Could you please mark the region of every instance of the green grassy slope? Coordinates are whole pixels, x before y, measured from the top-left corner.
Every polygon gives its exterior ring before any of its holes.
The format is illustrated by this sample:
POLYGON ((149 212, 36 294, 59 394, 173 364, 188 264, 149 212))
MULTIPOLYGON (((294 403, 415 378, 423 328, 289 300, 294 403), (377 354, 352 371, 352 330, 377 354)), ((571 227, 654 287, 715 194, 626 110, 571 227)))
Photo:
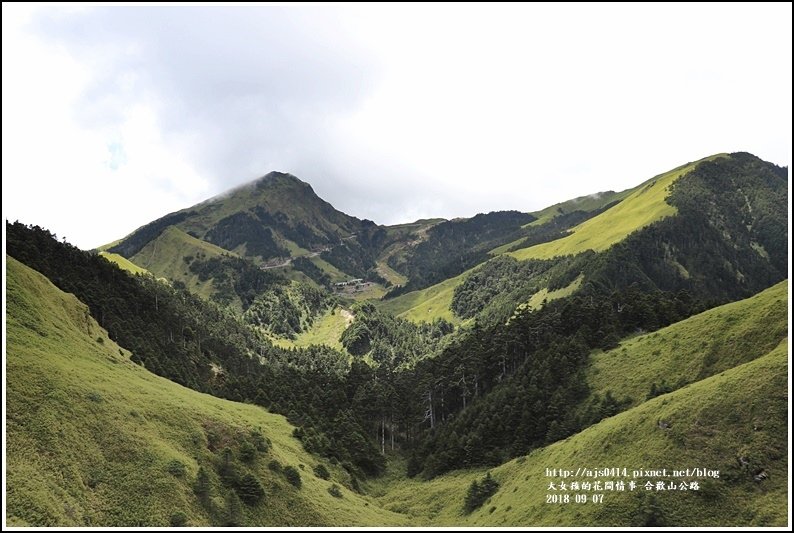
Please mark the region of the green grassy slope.
POLYGON ((96 248, 97 251, 107 251, 108 249, 113 247, 119 244, 123 239, 118 239, 116 240, 96 248))
MULTIPOLYGON (((640 404, 576 435, 490 470, 502 486, 479 510, 466 515, 461 508, 470 482, 483 476, 483 469, 453 472, 430 481, 406 479, 400 473, 369 483, 372 497, 361 497, 342 487, 342 500, 328 495, 329 483, 310 474, 318 460, 304 452, 285 419, 254 406, 234 403, 186 389, 129 362, 129 353, 112 343, 78 300, 54 287, 46 278, 8 257, 7 517, 10 524, 63 525, 167 525, 173 514, 182 511, 191 525, 207 524, 212 517, 191 492, 199 464, 212 473, 214 521, 226 511, 221 484, 215 472, 222 446, 236 447, 250 430, 258 427, 273 444, 252 466, 239 465, 262 480, 266 492, 265 501, 252 508, 243 504, 243 520, 250 525, 428 525, 523 526, 642 525, 652 518, 657 525, 692 526, 744 525, 753 526, 785 525, 787 518, 787 362, 785 282, 747 300, 725 305, 654 333, 632 339, 611 353, 595 355, 594 388, 620 390, 640 404), (685 478, 699 481, 701 491, 653 492, 653 500, 640 488, 632 492, 589 492, 603 495, 603 503, 548 504, 546 468, 628 468, 628 482, 636 468, 668 469, 703 468, 719 470, 719 479, 685 478), (710 352, 718 354, 708 365, 712 376, 643 402, 648 380, 664 375, 696 376, 710 352), (303 489, 296 490, 265 465, 274 459, 285 465, 302 465, 303 489), (186 474, 174 476, 165 469, 173 459, 185 464, 186 474), (630 375, 650 369, 644 384, 634 385, 630 375), (763 470, 767 477, 757 482, 752 477, 763 470)), ((344 472, 328 465, 340 487, 346 480, 344 472)), ((639 477, 641 487, 649 478, 639 477)))
POLYGON ((629 398, 633 406, 644 401, 654 383, 659 386, 664 382, 668 387, 676 388, 757 358, 775 347, 788 333, 787 306, 788 282, 784 281, 750 298, 718 307, 654 332, 625 341, 617 349, 593 354, 587 372, 587 379, 593 394, 604 395, 609 390, 615 398, 629 398))
POLYGON ((453 314, 450 308, 455 289, 471 271, 467 271, 459 275, 427 288, 404 294, 392 299, 378 302, 377 306, 382 310, 415 322, 430 322, 437 318, 442 318, 457 325, 462 321, 453 314))
POLYGON ((344 281, 351 279, 353 277, 343 272, 333 265, 323 259, 319 256, 315 256, 308 259, 319 268, 329 275, 332 283, 344 281))
MULTIPOLYGON (((385 508, 415 516, 417 523, 440 525, 493 526, 615 526, 644 525, 652 514, 659 525, 684 526, 785 526, 787 519, 787 344, 785 340, 765 356, 646 403, 604 421, 576 435, 491 470, 493 476, 501 485, 498 492, 470 516, 463 513, 462 505, 469 483, 483 477, 484 470, 455 472, 430 481, 396 479, 382 489, 380 500, 385 508), (643 488, 630 492, 590 491, 587 495, 603 494, 603 503, 569 504, 546 503, 548 491, 549 481, 560 482, 545 476, 546 468, 581 469, 612 467, 628 469, 628 483, 634 469, 669 469, 705 468, 720 471, 719 479, 683 478, 687 481, 700 481, 700 491, 655 492, 655 505, 643 488), (756 483, 753 474, 763 469, 769 477, 756 483), (659 420, 669 424, 668 428, 659 427, 659 420), (742 467, 740 458, 748 464, 742 467)), ((639 477, 640 485, 657 478, 639 477)))
POLYGON ((325 345, 338 350, 345 351, 339 339, 343 332, 352 321, 353 317, 349 312, 339 307, 328 311, 324 314, 316 319, 309 329, 302 332, 293 340, 276 337, 272 338, 273 342, 278 345, 286 348, 297 347, 303 347, 311 345, 325 345))
POLYGON ((545 302, 549 302, 561 298, 569 296, 575 292, 580 288, 585 276, 581 275, 568 285, 562 288, 556 290, 550 291, 546 288, 544 288, 535 293, 527 302, 518 306, 518 309, 528 308, 534 310, 542 308, 545 302))
POLYGON ((384 260, 379 260, 377 263, 377 273, 392 284, 396 286, 405 284, 408 280, 407 277, 391 268, 384 260))
MULTIPOLYGON (((559 216, 578 211, 590 212, 600 210, 612 203, 620 201, 644 185, 640 186, 620 192, 608 191, 596 193, 576 198, 550 206, 530 214, 538 218, 534 221, 524 225, 523 228, 542 226, 559 216)), ((520 246, 527 238, 521 237, 497 247, 490 251, 490 255, 500 255, 515 249, 525 248, 527 246, 520 246)))
POLYGON ((562 255, 573 254, 588 250, 602 251, 625 238, 631 233, 665 217, 675 215, 676 209, 665 201, 669 193, 669 187, 680 177, 690 171, 701 161, 712 160, 725 154, 718 154, 667 172, 642 185, 615 206, 573 228, 572 233, 566 237, 509 253, 520 260, 535 258, 543 259, 562 255))
POLYGON ((118 254, 108 252, 100 250, 99 255, 112 262, 117 264, 120 268, 134 274, 147 274, 151 273, 147 269, 140 267, 129 260, 118 254))
POLYGON ((7 258, 7 520, 10 525, 80 526, 85 525, 168 526, 174 513, 183 513, 189 525, 207 525, 212 517, 191 490, 200 464, 209 472, 212 486, 210 507, 216 523, 223 522, 227 506, 217 473, 222 447, 230 447, 241 472, 253 473, 265 488, 265 500, 254 507, 242 504, 242 522, 251 525, 337 525, 408 524, 403 517, 381 510, 342 486, 347 480, 343 471, 330 465, 332 481, 320 480, 311 473, 318 460, 304 452, 285 419, 256 406, 235 403, 196 392, 159 377, 128 361, 130 353, 118 347, 90 316, 86 307, 71 295, 59 291, 46 278, 11 258, 7 258), (259 452, 254 464, 238 462, 239 444, 257 427, 272 443, 268 452, 259 452), (266 465, 273 460, 300 468, 303 486, 299 491, 266 465), (173 475, 166 470, 170 461, 179 461, 185 468, 184 474, 173 475), (333 498, 327 491, 333 482, 341 486, 342 498, 333 498))
POLYGON ((167 228, 155 239, 150 242, 138 253, 131 258, 133 262, 147 269, 156 275, 164 277, 170 280, 183 282, 190 291, 206 298, 210 297, 214 291, 212 279, 203 282, 199 280, 198 276, 190 271, 188 263, 184 262, 184 257, 200 255, 204 260, 224 255, 237 255, 210 243, 194 238, 178 228, 172 226, 167 228))

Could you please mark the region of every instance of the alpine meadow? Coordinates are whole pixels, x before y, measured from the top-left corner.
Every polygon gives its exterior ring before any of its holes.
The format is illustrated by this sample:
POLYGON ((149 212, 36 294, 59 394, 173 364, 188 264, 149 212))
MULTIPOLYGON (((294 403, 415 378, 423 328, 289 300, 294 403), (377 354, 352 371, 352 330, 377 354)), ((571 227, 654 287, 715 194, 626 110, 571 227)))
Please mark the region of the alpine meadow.
POLYGON ((638 176, 634 187, 623 191, 581 191, 581 196, 534 212, 496 211, 465 218, 430 218, 389 226, 341 212, 294 174, 275 172, 184 209, 168 213, 103 247, 83 251, 41 226, 6 221, 6 466, 6 519, 9 526, 169 527, 244 526, 681 526, 789 526, 788 169, 744 152, 712 154, 651 176, 638 176))

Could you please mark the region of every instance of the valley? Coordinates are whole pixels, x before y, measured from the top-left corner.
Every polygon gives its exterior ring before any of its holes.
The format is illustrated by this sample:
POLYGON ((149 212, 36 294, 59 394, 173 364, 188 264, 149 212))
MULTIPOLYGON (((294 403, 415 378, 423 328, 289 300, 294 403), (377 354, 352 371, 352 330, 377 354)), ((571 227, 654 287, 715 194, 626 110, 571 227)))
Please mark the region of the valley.
POLYGON ((713 155, 637 181, 635 188, 586 195, 534 212, 500 211, 454 220, 428 219, 389 227, 342 213, 316 195, 310 185, 289 174, 273 172, 249 184, 158 219, 95 251, 78 250, 37 225, 6 224, 8 427, 7 521, 21 526, 721 526, 785 526, 788 492, 788 170, 742 152, 713 155), (677 469, 682 463, 720 471, 720 478, 690 477, 698 488, 684 492, 646 490, 643 475, 640 490, 587 492, 599 503, 548 502, 561 494, 547 468, 677 469))

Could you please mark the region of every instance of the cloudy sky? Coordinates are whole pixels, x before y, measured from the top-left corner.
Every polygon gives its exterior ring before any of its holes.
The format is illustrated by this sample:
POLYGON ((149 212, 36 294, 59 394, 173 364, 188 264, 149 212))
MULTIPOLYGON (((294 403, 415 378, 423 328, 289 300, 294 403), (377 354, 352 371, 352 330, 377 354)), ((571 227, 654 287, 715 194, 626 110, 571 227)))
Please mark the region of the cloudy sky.
POLYGON ((121 237, 146 222, 274 170, 290 172, 312 184, 319 195, 347 213, 387 224, 431 216, 455 217, 502 209, 534 210, 568 198, 602 190, 622 190, 680 164, 718 152, 743 150, 788 167, 791 159, 792 5, 594 5, 198 7, 33 7, 2 4, 2 172, 4 217, 45 226, 78 246, 90 248, 121 237))

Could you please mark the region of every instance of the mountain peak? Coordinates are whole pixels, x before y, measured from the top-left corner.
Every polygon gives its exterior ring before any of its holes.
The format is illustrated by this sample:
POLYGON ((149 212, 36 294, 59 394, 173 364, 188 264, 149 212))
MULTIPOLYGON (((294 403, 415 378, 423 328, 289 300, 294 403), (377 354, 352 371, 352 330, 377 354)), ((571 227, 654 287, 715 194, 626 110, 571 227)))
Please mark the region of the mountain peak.
POLYGON ((260 185, 278 183, 288 184, 289 183, 293 184, 308 185, 308 184, 292 174, 278 171, 272 171, 255 180, 256 185, 260 185))
POLYGON ((265 260, 290 256, 293 250, 316 250, 337 244, 340 238, 358 234, 370 225, 339 211, 318 196, 310 185, 290 173, 271 171, 263 176, 238 186, 193 206, 165 216, 138 229, 113 247, 112 251, 128 258, 140 253, 147 244, 160 236, 164 229, 173 226, 199 241, 205 241, 235 254, 265 260))

